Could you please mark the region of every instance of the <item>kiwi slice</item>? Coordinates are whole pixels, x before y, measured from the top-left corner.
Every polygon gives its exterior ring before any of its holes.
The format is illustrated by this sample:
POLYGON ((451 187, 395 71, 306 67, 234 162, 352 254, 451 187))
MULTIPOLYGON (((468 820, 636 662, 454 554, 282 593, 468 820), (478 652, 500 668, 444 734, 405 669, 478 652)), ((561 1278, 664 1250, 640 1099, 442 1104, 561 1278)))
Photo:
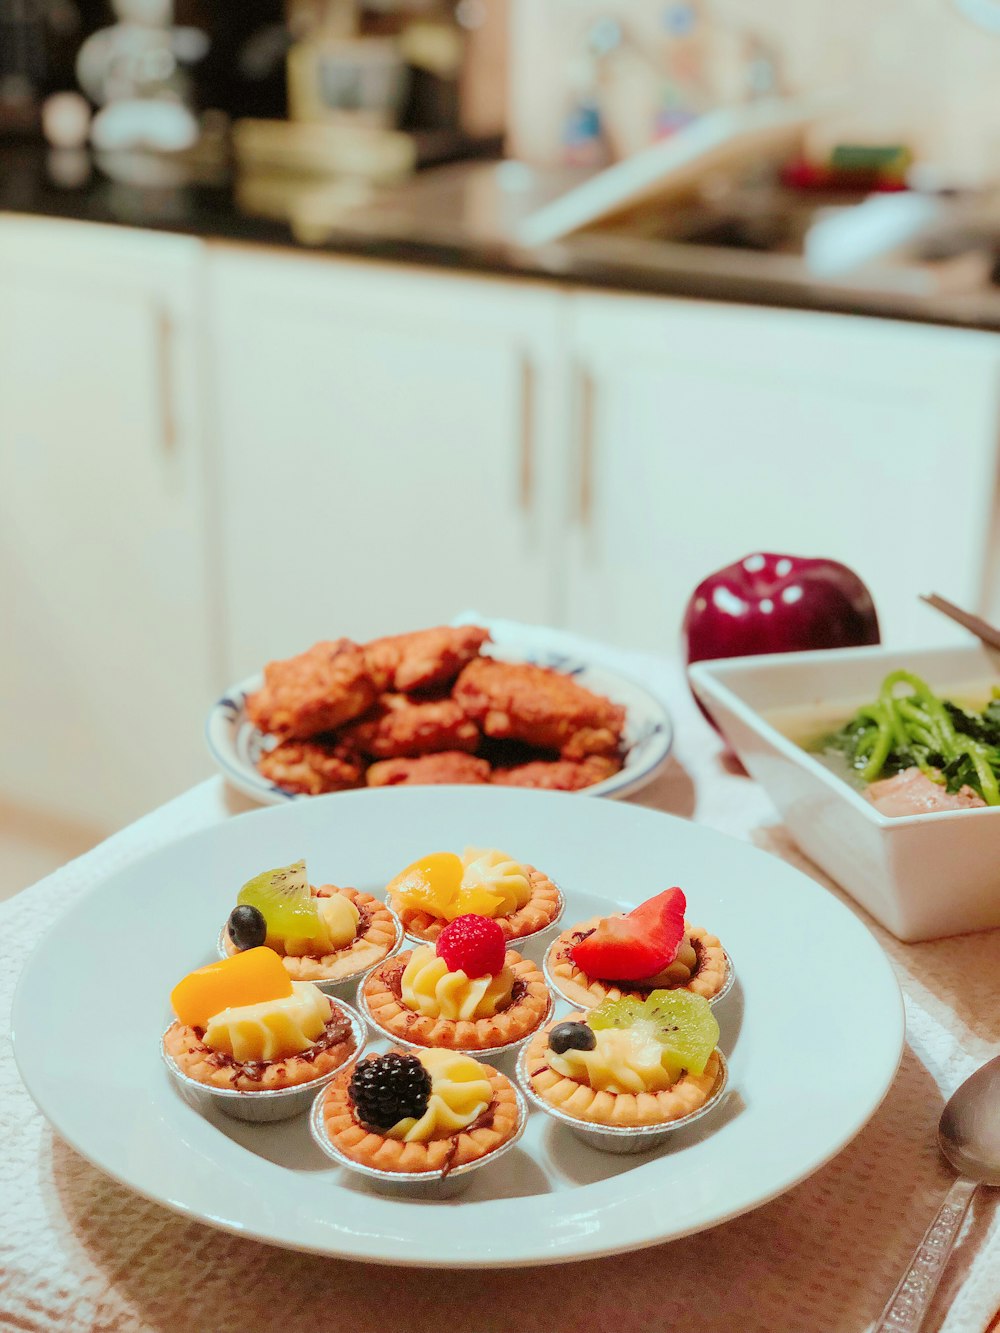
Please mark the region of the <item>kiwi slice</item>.
POLYGON ((288 942, 314 939, 320 933, 321 923, 316 903, 311 893, 304 860, 300 860, 288 866, 267 871, 254 877, 244 885, 238 896, 238 904, 256 907, 266 919, 268 937, 288 942))
POLYGON ((708 1001, 688 991, 659 989, 652 991, 643 1002, 631 996, 605 1002, 589 1013, 586 1022, 596 1031, 607 1028, 634 1029, 639 1034, 656 1040, 664 1049, 664 1062, 697 1075, 703 1073, 719 1039, 719 1027, 708 1001))

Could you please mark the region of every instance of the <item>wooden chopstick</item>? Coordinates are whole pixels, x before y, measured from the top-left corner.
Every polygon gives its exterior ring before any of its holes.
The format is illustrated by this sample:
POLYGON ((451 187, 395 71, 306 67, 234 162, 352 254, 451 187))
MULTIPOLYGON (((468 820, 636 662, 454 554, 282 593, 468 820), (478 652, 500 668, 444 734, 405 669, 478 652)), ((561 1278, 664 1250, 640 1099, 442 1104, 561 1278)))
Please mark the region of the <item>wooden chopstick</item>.
POLYGON ((948 600, 936 594, 920 595, 920 600, 967 629, 984 643, 994 648, 1000 649, 1000 630, 981 618, 964 610, 948 600))

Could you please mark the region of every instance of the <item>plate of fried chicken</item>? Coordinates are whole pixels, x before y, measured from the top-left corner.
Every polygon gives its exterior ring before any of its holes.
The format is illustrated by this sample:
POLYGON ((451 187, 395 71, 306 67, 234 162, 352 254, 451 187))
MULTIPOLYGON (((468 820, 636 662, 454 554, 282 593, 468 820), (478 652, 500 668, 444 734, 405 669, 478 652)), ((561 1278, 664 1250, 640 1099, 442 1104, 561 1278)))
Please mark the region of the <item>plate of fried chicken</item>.
POLYGON ((473 624, 441 626, 357 644, 346 638, 322 641, 293 657, 268 663, 262 673, 231 688, 210 711, 206 729, 207 744, 218 767, 235 787, 265 804, 360 787, 435 784, 487 784, 624 796, 652 781, 669 754, 673 730, 665 705, 639 685, 616 672, 572 657, 556 648, 539 648, 537 631, 528 636, 506 621, 502 631, 473 624))

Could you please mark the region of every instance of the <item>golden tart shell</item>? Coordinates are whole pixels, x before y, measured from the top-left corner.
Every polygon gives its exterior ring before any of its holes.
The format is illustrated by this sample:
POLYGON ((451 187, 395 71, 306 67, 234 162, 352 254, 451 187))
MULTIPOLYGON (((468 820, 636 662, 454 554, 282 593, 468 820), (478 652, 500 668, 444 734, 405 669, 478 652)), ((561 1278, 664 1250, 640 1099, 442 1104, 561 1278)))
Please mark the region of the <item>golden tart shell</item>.
POLYGON ((197 1028, 176 1021, 167 1029, 163 1039, 164 1048, 182 1074, 206 1086, 245 1092, 278 1091, 311 1082, 337 1069, 357 1053, 357 1047, 350 1021, 338 1005, 331 1001, 331 1015, 326 1028, 327 1034, 336 1019, 342 1018, 347 1035, 314 1054, 309 1052, 272 1061, 238 1063, 228 1059, 219 1064, 219 1055, 205 1044, 197 1028))
MULTIPOLYGON (((327 982, 352 977, 374 966, 391 954, 397 943, 397 924, 390 910, 376 898, 353 888, 324 885, 311 888, 314 897, 331 897, 338 894, 350 900, 362 915, 364 927, 351 943, 322 956, 282 956, 282 962, 293 981, 327 982)), ((230 957, 237 952, 230 939, 227 928, 223 935, 224 947, 230 957)))
POLYGON ((376 969, 363 981, 362 990, 372 1020, 395 1038, 420 1046, 457 1050, 473 1053, 509 1045, 526 1037, 545 1021, 551 1005, 551 997, 543 975, 535 964, 511 950, 505 954, 505 965, 513 971, 516 984, 522 982, 524 991, 507 1008, 491 1017, 471 1020, 436 1018, 419 1014, 405 1007, 398 992, 400 979, 413 951, 402 952, 385 965, 376 969))
MULTIPOLYGON (((507 941, 512 942, 543 930, 558 920, 563 906, 561 892, 548 877, 533 867, 523 865, 532 892, 525 906, 508 915, 493 918, 501 928, 507 941)), ((387 901, 399 917, 407 934, 428 942, 435 942, 448 921, 408 906, 390 892, 387 901)))
MULTIPOLYGON (((694 1113, 709 1101, 723 1068, 717 1051, 713 1051, 702 1075, 686 1073, 670 1088, 653 1093, 618 1093, 599 1091, 560 1074, 548 1064, 548 1034, 551 1024, 534 1036, 524 1052, 524 1067, 534 1093, 555 1109, 584 1123, 621 1128, 643 1128, 671 1123, 694 1113)), ((573 1014, 559 1022, 584 1021, 583 1012, 573 1014)))
MULTIPOLYGON (((569 1002, 591 1008, 608 999, 614 1000, 627 996, 642 1000, 650 993, 651 987, 629 989, 628 982, 620 984, 591 977, 580 969, 573 960, 571 951, 582 933, 596 928, 602 918, 594 917, 564 932, 553 941, 546 958, 546 966, 553 984, 569 1002)), ((685 986, 671 989, 683 989, 709 1000, 721 992, 726 982, 728 967, 727 957, 719 939, 702 928, 685 924, 686 932, 698 955, 699 965, 693 977, 685 986)))
POLYGON ((469 1128, 440 1139, 409 1143, 389 1138, 360 1124, 355 1117, 348 1089, 354 1066, 347 1067, 331 1081, 324 1095, 322 1111, 324 1127, 331 1143, 344 1155, 360 1165, 378 1170, 401 1173, 444 1172, 482 1159, 501 1147, 518 1131, 521 1113, 517 1095, 509 1079, 485 1063, 482 1068, 490 1083, 492 1095, 488 1108, 469 1128))

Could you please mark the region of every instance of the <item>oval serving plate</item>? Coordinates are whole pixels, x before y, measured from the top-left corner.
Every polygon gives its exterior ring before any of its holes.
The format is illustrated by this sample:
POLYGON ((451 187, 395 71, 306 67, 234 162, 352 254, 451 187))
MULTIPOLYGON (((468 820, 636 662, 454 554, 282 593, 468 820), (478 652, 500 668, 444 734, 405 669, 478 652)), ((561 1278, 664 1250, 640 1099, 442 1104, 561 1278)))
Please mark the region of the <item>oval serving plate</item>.
MULTIPOLYGON (((551 631, 552 647, 545 646, 545 631, 519 629, 516 623, 485 620, 493 636, 488 655, 508 662, 530 662, 572 675, 581 685, 626 707, 625 741, 626 751, 622 769, 610 778, 584 789, 579 795, 624 797, 642 789, 656 777, 669 756, 673 741, 673 726, 665 705, 642 686, 622 674, 567 653, 559 645, 559 631, 551 631)), ((263 805, 315 799, 307 795, 289 792, 260 775, 255 764, 268 745, 268 738, 251 723, 245 713, 245 698, 261 687, 264 678, 259 673, 236 684, 212 706, 206 721, 205 736, 210 755, 229 783, 263 805)))

